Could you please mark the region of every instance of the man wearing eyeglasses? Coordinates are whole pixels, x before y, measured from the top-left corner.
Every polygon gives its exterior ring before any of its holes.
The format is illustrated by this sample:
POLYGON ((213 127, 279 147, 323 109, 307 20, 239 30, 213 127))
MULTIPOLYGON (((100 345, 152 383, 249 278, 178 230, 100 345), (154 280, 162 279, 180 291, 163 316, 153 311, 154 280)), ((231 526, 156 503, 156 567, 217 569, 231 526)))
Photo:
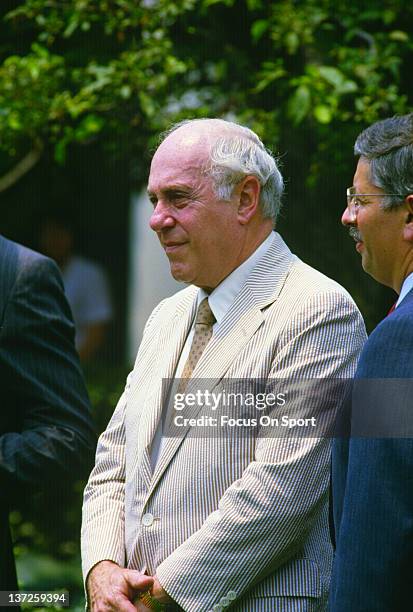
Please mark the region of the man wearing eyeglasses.
POLYGON ((413 379, 413 113, 377 122, 361 133, 355 142, 355 153, 359 158, 353 186, 347 190, 347 205, 341 221, 347 227, 361 257, 363 269, 379 282, 394 289, 399 295, 394 308, 372 333, 361 355, 356 373, 351 408, 351 437, 335 439, 333 450, 332 481, 332 503, 336 551, 330 595, 330 612, 393 612, 411 609, 411 571, 413 567, 413 396, 411 390, 413 379))

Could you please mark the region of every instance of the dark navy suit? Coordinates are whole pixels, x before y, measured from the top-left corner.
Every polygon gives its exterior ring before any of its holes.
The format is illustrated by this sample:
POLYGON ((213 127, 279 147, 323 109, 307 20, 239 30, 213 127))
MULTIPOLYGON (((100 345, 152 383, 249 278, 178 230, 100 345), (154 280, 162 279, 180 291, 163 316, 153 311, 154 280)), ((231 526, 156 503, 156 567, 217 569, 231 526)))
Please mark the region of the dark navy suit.
POLYGON ((17 590, 16 576, 8 523, 8 513, 15 500, 30 495, 31 488, 43 485, 52 486, 56 479, 86 476, 92 464, 95 439, 89 409, 89 402, 73 341, 74 333, 70 310, 64 296, 62 282, 57 267, 51 260, 0 236, 0 390, 1 398, 0 421, 0 590, 17 590))
MULTIPOLYGON (((332 497, 336 550, 329 601, 331 612, 406 612, 413 609, 412 583, 413 579, 413 439, 396 436, 389 438, 337 438, 333 445, 332 482, 332 497)), ((413 379, 413 291, 410 291, 392 314, 379 324, 368 340, 360 357, 355 383, 370 379, 413 379)), ((376 381, 370 387, 373 394, 381 388, 380 396, 352 407, 354 420, 354 410, 361 411, 368 406, 383 417, 390 416, 401 407, 397 417, 400 424, 400 415, 404 410, 405 426, 410 432, 413 416, 413 392, 401 396, 398 390, 403 384, 411 384, 409 380, 398 381, 376 381)))

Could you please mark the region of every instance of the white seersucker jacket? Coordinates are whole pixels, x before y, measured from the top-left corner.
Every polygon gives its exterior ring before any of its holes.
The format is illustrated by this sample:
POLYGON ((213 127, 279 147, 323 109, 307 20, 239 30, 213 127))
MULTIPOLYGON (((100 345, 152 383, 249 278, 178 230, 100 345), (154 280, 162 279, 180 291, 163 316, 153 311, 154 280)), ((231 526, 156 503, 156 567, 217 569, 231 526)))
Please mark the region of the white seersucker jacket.
MULTIPOLYGON (((330 441, 322 437, 293 439, 264 436, 195 436, 190 428, 179 437, 169 437, 153 474, 150 465, 149 450, 162 410, 162 380, 172 377, 196 310, 198 288, 191 286, 160 303, 149 318, 134 367, 108 427, 99 440, 95 465, 85 490, 82 531, 82 562, 85 579, 93 566, 101 560, 112 560, 120 565, 156 574, 165 590, 187 612, 231 609, 243 611, 276 610, 325 610, 333 554, 328 533, 328 494, 330 441)), ((363 321, 352 299, 342 287, 296 258, 277 233, 275 242, 253 270, 223 321, 217 328, 196 367, 192 378, 213 379, 217 387, 227 379, 351 378, 366 337, 363 321)), ((312 414, 311 400, 301 397, 304 407, 305 414, 312 414)))

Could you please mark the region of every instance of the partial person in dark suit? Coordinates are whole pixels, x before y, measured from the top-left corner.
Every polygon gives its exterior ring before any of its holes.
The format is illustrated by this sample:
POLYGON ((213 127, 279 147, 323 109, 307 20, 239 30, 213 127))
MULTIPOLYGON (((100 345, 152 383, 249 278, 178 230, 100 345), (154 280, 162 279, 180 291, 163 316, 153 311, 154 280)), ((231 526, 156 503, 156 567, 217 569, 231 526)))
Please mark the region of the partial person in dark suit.
POLYGON ((336 548, 330 596, 330 612, 403 612, 412 609, 411 578, 413 567, 413 439, 405 436, 411 436, 413 394, 405 393, 406 385, 411 385, 413 378, 413 114, 377 122, 360 134, 355 144, 355 153, 359 158, 353 186, 347 190, 348 204, 342 218, 343 224, 348 227, 361 256, 363 269, 379 282, 394 289, 399 295, 395 308, 373 331, 360 357, 355 383, 357 389, 362 388, 362 401, 358 401, 353 394, 351 438, 336 438, 333 448, 332 479, 332 503, 336 548))
POLYGON ((2 408, 0 412, 0 590, 17 590, 16 574, 8 522, 8 513, 15 500, 30 494, 33 486, 46 485, 51 488, 65 477, 75 478, 86 476, 92 464, 95 439, 89 408, 89 402, 74 345, 74 329, 57 266, 51 260, 0 236, 0 387, 2 398, 2 408))

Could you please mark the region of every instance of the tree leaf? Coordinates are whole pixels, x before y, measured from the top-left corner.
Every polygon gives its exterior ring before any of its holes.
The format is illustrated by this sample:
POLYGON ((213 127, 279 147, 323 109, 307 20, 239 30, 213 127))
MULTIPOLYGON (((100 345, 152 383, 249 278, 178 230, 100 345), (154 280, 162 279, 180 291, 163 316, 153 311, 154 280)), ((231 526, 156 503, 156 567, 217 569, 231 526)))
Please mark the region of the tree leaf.
POLYGON ((322 124, 326 124, 330 123, 332 119, 332 115, 331 108, 325 105, 319 104, 321 105, 317 105, 314 109, 314 116, 318 122, 322 124))
POLYGON ((261 39, 264 33, 268 30, 269 26, 269 21, 267 20, 262 19, 254 22, 251 27, 251 33, 252 37, 254 40, 256 42, 261 39))
POLYGON ((288 104, 288 114, 295 124, 301 123, 308 113, 310 108, 311 96, 309 88, 305 85, 300 85, 295 91, 293 95, 290 98, 288 104))
POLYGON ((389 38, 392 40, 397 41, 406 42, 410 39, 407 33, 403 31, 399 30, 395 30, 389 33, 389 38))
POLYGON ((331 66, 327 66, 319 66, 318 70, 319 74, 330 84, 337 88, 337 89, 341 87, 345 79, 343 73, 338 69, 331 66))

